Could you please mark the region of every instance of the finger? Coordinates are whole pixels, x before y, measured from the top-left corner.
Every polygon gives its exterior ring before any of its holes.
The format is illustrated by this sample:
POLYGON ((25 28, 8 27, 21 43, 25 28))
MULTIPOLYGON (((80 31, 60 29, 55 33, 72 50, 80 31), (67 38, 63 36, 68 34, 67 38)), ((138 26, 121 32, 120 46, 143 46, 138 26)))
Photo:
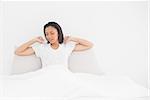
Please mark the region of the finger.
POLYGON ((44 39, 41 37, 39 37, 39 39, 44 39))
POLYGON ((42 44, 45 42, 43 41, 38 41, 42 44))
POLYGON ((43 41, 45 40, 41 37, 40 40, 43 41))
POLYGON ((67 42, 65 39, 64 43, 66 44, 67 42))

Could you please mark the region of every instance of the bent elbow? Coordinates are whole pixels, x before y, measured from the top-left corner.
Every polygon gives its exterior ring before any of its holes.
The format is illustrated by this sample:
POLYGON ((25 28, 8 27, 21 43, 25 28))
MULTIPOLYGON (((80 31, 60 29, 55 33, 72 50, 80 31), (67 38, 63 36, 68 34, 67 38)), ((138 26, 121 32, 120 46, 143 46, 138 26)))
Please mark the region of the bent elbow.
POLYGON ((92 42, 89 44, 89 48, 93 48, 94 44, 92 42))
POLYGON ((15 55, 21 56, 21 53, 17 48, 14 52, 15 55))
POLYGON ((16 49, 14 53, 16 55, 20 55, 20 54, 16 49))

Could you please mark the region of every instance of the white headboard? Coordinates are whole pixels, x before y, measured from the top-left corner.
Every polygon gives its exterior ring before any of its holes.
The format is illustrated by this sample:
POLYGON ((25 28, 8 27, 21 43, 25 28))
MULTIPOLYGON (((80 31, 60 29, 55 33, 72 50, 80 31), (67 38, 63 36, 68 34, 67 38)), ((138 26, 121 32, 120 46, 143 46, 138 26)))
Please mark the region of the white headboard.
MULTIPOLYGON (((92 50, 91 48, 90 50, 88 50, 80 52, 73 52, 69 58, 69 64, 68 62, 69 68, 72 72, 81 72, 97 74, 103 74, 102 70, 101 70, 100 66, 99 66, 93 51, 92 50)), ((13 74, 18 74, 25 73, 37 70, 41 68, 42 68, 42 66, 40 58, 36 57, 35 55, 27 56, 20 56, 14 55, 13 64, 11 72, 13 74)))

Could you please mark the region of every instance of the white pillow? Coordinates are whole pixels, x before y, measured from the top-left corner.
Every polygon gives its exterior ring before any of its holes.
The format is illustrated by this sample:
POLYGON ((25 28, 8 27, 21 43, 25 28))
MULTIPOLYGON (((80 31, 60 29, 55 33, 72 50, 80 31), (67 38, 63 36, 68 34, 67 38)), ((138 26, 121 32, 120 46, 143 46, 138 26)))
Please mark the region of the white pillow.
POLYGON ((77 52, 73 52, 70 57, 69 60, 69 69, 73 72, 81 72, 88 73, 97 74, 101 75, 99 74, 104 74, 104 73, 100 67, 94 53, 92 49, 88 49, 88 50, 77 52))
POLYGON ((34 71, 40 69, 42 66, 40 58, 36 57, 35 55, 25 56, 20 56, 14 55, 13 63, 11 72, 13 72, 10 74, 18 74, 34 71))
MULTIPOLYGON (((69 64, 68 62, 69 69, 73 72, 82 72, 96 74, 103 74, 103 72, 98 64, 98 63, 95 57, 94 53, 90 48, 89 50, 77 52, 74 52, 70 55, 69 60, 69 64)), ((15 55, 13 60, 12 73, 13 74, 18 74, 34 71, 39 69, 42 68, 42 64, 40 58, 39 58, 34 55, 26 56, 19 56, 15 55)))

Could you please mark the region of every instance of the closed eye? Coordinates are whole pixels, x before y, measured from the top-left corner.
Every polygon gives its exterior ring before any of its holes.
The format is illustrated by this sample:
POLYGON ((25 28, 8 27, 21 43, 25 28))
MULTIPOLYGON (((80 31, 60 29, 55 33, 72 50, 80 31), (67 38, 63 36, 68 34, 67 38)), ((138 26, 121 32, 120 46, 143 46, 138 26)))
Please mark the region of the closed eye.
POLYGON ((51 33, 51 35, 54 35, 54 33, 51 33))

